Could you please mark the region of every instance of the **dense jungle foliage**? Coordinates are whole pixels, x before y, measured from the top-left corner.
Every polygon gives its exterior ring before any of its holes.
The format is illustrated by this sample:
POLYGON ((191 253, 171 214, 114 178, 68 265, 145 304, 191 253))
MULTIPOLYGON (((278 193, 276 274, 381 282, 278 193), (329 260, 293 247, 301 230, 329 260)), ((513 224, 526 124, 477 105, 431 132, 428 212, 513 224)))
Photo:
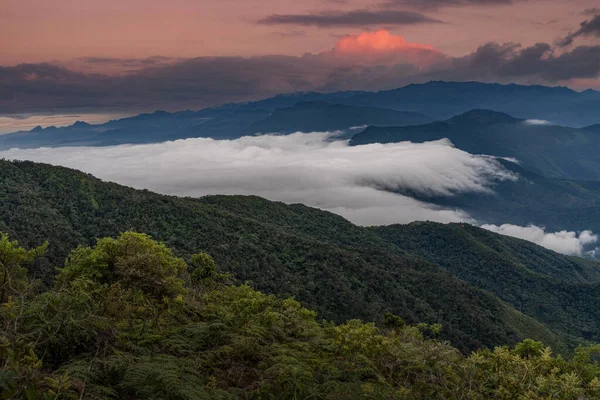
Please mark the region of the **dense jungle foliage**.
POLYGON ((600 368, 593 358, 600 346, 579 347, 569 359, 553 355, 550 348, 529 338, 510 348, 481 349, 467 356, 435 337, 445 328, 439 325, 408 325, 398 316, 386 312, 378 326, 355 319, 339 324, 317 321, 316 312, 303 308, 299 302, 264 294, 246 285, 237 286, 229 275, 217 273, 212 257, 203 252, 192 254, 185 260, 174 255, 169 248, 144 234, 126 232, 115 238, 102 238, 92 247, 81 246, 71 251, 50 289, 28 275, 28 268, 47 252, 47 243, 27 251, 5 234, 0 235, 0 390, 2 398, 45 399, 348 399, 591 399, 600 397, 600 368))
POLYGON ((503 249, 501 253, 490 253, 484 236, 472 238, 464 233, 467 229, 484 232, 476 228, 427 224, 431 237, 443 236, 452 246, 438 246, 437 238, 430 247, 435 256, 410 242, 420 238, 408 229, 403 238, 380 231, 356 226, 336 215, 300 205, 287 205, 247 196, 211 196, 200 199, 165 196, 104 182, 78 171, 36 163, 0 161, 0 229, 29 249, 49 241, 45 254, 27 265, 28 277, 38 279, 45 290, 56 286, 56 269, 76 246, 94 246, 98 237, 112 237, 129 230, 146 233, 173 249, 174 255, 189 260, 192 254, 205 252, 215 257, 218 273, 231 273, 236 280, 264 293, 296 298, 303 306, 317 311, 318 318, 341 323, 354 319, 383 323, 385 311, 397 315, 409 324, 440 324, 444 327, 439 336, 464 353, 500 345, 514 345, 526 338, 542 341, 557 353, 569 355, 577 345, 596 341, 598 336, 598 300, 596 284, 600 278, 598 263, 563 256, 530 243, 486 232, 503 249), (522 278, 520 293, 513 290, 514 282, 522 278))
POLYGON ((372 228, 380 236, 417 255, 444 268, 460 279, 492 293, 513 306, 536 319, 564 332, 596 342, 600 341, 600 287, 597 263, 572 257, 553 258, 554 254, 539 247, 524 248, 522 240, 506 237, 466 224, 445 224, 416 222, 406 225, 395 225, 372 228))

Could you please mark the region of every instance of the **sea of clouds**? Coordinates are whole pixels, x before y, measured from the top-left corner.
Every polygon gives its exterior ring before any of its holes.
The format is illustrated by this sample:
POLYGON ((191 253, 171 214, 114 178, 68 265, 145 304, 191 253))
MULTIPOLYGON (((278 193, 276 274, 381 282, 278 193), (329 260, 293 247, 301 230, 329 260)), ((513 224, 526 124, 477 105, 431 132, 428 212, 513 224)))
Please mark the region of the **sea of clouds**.
MULTIPOLYGON (((444 208, 414 199, 398 192, 445 196, 462 193, 491 191, 495 181, 517 178, 493 158, 472 155, 456 148, 447 140, 422 143, 373 144, 353 147, 343 140, 332 140, 332 133, 297 133, 289 135, 269 135, 244 137, 235 140, 189 139, 153 144, 104 147, 68 147, 6 150, 0 153, 0 158, 28 160, 75 168, 92 174, 99 178, 138 188, 165 194, 196 197, 213 194, 238 194, 255 195, 288 203, 301 203, 337 213, 359 225, 378 225, 426 220, 441 222, 476 222, 462 210, 444 208)), ((547 234, 539 227, 484 226, 493 231, 523 238, 567 254, 581 254, 581 250, 593 235, 569 233, 547 234)))

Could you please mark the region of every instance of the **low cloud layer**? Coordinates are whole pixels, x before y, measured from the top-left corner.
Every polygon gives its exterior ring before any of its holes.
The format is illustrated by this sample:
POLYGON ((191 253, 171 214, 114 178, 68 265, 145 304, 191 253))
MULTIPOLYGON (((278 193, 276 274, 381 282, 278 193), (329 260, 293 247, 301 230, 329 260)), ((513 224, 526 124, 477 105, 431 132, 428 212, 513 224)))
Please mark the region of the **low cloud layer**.
POLYGON ((554 124, 550 121, 538 119, 529 119, 524 121, 524 123, 528 125, 552 125, 554 124))
POLYGON ((483 225, 482 228, 501 234, 526 240, 562 254, 581 256, 584 252, 587 246, 591 245, 598 242, 598 236, 587 230, 578 233, 571 231, 547 232, 542 228, 534 225, 530 225, 526 227, 508 224, 504 224, 500 226, 494 225, 483 225))
MULTIPOLYGON (((196 197, 213 194, 236 194, 255 195, 288 203, 301 203, 336 213, 359 225, 382 225, 422 220, 478 223, 460 209, 447 209, 400 194, 408 192, 428 196, 452 196, 459 193, 491 192, 496 181, 515 179, 515 175, 506 170, 491 156, 475 156, 455 148, 447 139, 417 144, 408 142, 348 147, 347 141, 333 140, 330 133, 297 133, 285 136, 271 135, 244 137, 236 140, 190 139, 146 145, 125 145, 110 147, 99 147, 16 149, 0 152, 0 158, 28 160, 75 168, 92 174, 100 178, 141 189, 146 189, 165 194, 196 197)), ((506 224, 481 226, 490 231, 527 240, 563 254, 580 256, 586 254, 599 237, 591 232, 545 232, 543 228, 531 225, 527 227, 506 224)))
POLYGON ((515 178, 491 158, 474 156, 455 148, 446 140, 419 144, 407 143, 379 144, 351 147, 344 141, 331 141, 327 133, 296 134, 285 136, 259 136, 227 141, 218 141, 211 139, 191 139, 147 145, 126 145, 113 147, 17 149, 0 152, 0 158, 23 159, 66 166, 82 170, 103 179, 167 194, 196 197, 211 194, 252 194, 289 203, 302 203, 337 213, 358 224, 373 225, 410 222, 416 220, 432 220, 441 222, 471 221, 468 215, 459 210, 443 209, 390 191, 399 190, 449 197, 455 193, 488 191, 495 180, 515 178))

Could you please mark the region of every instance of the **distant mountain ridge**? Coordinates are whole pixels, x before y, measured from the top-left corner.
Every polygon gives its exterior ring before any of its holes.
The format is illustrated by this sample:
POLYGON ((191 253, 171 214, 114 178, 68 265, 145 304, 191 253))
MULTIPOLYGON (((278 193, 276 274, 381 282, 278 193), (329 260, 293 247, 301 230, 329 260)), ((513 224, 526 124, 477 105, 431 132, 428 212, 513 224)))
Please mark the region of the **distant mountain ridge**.
MULTIPOLYGON (((459 208, 481 223, 501 225, 507 223, 522 226, 532 224, 546 228, 547 232, 592 230, 594 232, 600 232, 600 181, 582 181, 552 178, 547 178, 531 172, 512 162, 499 160, 503 167, 517 175, 515 180, 506 180, 494 183, 492 193, 481 192, 442 197, 428 197, 411 194, 415 198, 444 207, 452 209, 459 208)), ((593 244, 591 248, 598 244, 593 244)))
POLYGON ((457 148, 473 154, 482 154, 516 159, 523 168, 545 177, 580 180, 600 180, 600 136, 595 127, 575 128, 516 118, 504 113, 488 110, 472 110, 447 120, 421 125, 390 127, 369 127, 353 136, 350 145, 361 145, 373 143, 388 143, 408 141, 418 143, 448 138, 457 148))
POLYGON ((283 94, 259 101, 229 104, 197 111, 189 110, 171 113, 164 111, 158 111, 96 125, 80 123, 61 128, 52 127, 0 136, 0 149, 15 147, 68 146, 80 145, 101 146, 125 143, 149 143, 193 137, 209 137, 217 139, 229 139, 264 131, 274 132, 283 125, 287 131, 324 130, 339 130, 358 125, 371 125, 384 126, 420 124, 434 120, 445 120, 473 109, 487 109, 508 114, 517 118, 547 120, 557 124, 578 127, 600 124, 600 92, 593 90, 578 92, 565 87, 556 87, 491 84, 475 82, 451 82, 433 81, 422 84, 412 84, 401 88, 376 92, 350 91, 331 93, 312 92, 283 94), (305 112, 300 119, 302 104, 314 102, 322 105, 351 107, 331 120, 323 118, 323 111, 316 108, 312 114, 305 112), (296 113, 286 113, 281 109, 295 109, 296 113), (404 113, 404 120, 393 111, 404 113), (289 120, 276 118, 290 116, 289 120))
POLYGON ((331 131, 347 129, 353 127, 368 125, 381 125, 388 121, 395 121, 403 125, 413 125, 431 122, 431 118, 423 114, 415 112, 402 112, 384 108, 349 106, 329 103, 321 101, 304 101, 290 107, 276 109, 266 118, 252 124, 244 130, 247 134, 266 133, 291 133, 296 132, 331 131))
POLYGON ((411 84, 400 88, 375 92, 357 91, 350 92, 322 93, 310 92, 276 96, 271 98, 250 103, 254 107, 285 107, 300 101, 318 100, 338 104, 378 107, 423 113, 437 119, 446 119, 473 109, 488 109, 506 113, 519 118, 548 120, 563 125, 581 127, 600 123, 600 117, 597 112, 600 107, 600 91, 589 89, 581 93, 566 87, 552 87, 537 85, 504 84, 492 83, 431 81, 423 84, 411 84))
POLYGON ((281 133, 346 130, 352 127, 378 124, 385 125, 405 125, 432 122, 431 118, 423 114, 415 112, 404 112, 381 108, 330 104, 325 101, 300 101, 292 106, 270 110, 259 107, 254 109, 251 105, 239 108, 231 107, 172 113, 161 111, 113 121, 97 125, 92 125, 79 121, 72 125, 61 128, 51 127, 45 128, 37 127, 28 132, 20 132, 0 136, 0 149, 13 147, 24 148, 70 146, 104 146, 133 143, 153 143, 188 138, 204 137, 218 139, 233 139, 248 135, 263 133, 281 133))

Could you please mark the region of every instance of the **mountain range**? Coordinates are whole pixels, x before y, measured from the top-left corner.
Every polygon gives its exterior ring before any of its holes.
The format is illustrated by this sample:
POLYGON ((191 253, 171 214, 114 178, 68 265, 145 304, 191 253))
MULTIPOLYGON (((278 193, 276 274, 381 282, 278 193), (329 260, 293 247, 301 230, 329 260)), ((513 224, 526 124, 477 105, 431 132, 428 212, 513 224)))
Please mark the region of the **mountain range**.
POLYGON ((473 154, 483 154, 516 160, 523 168, 546 177, 582 180, 600 180, 600 157, 596 151, 600 146, 600 138, 596 127, 572 128, 537 121, 518 119, 507 114, 488 110, 472 110, 444 121, 440 121, 427 124, 402 127, 384 127, 378 126, 370 127, 353 136, 350 143, 356 145, 375 143, 387 143, 408 141, 418 143, 443 139, 448 139, 458 148, 473 154))
MULTIPOLYGON (((0 387, 4 399, 21 393, 30 398, 121 398, 266 398, 277 392, 283 398, 411 398, 511 398, 516 397, 597 398, 600 373, 596 356, 600 339, 600 264, 596 236, 576 253, 586 258, 563 255, 533 243, 462 222, 445 224, 426 221, 367 227, 356 225, 338 215, 301 204, 286 204, 252 196, 176 197, 130 188, 70 168, 0 158, 0 318, 4 328, 0 335, 0 387)), ((198 137, 229 139, 258 134, 330 131, 324 144, 357 153, 371 149, 388 149, 385 143, 447 140, 467 155, 442 143, 443 148, 478 161, 485 157, 505 178, 488 178, 482 190, 449 192, 411 191, 382 181, 360 183, 380 194, 384 190, 423 201, 425 206, 459 210, 476 224, 532 224, 556 231, 561 239, 587 228, 600 233, 600 125, 598 92, 534 86, 434 82, 381 92, 300 93, 197 111, 156 112, 95 125, 79 122, 64 128, 41 128, 0 136, 0 149, 69 146, 107 146, 130 143, 151 143, 198 137)), ((282 137, 302 140, 305 134, 282 137)))
POLYGON ((514 179, 494 181, 490 191, 459 193, 446 196, 409 192, 402 188, 389 189, 445 208, 462 210, 480 224, 513 224, 521 226, 532 224, 554 231, 600 231, 600 135, 600 124, 577 127, 559 126, 560 116, 568 115, 580 122, 562 120, 577 125, 600 121, 595 113, 588 113, 597 95, 596 91, 576 92, 569 89, 534 86, 441 82, 430 82, 382 92, 294 93, 254 102, 233 104, 197 111, 168 112, 158 111, 96 125, 79 122, 64 128, 49 127, 0 136, 0 148, 54 146, 106 146, 127 143, 149 143, 193 137, 208 137, 216 139, 234 139, 244 135, 321 131, 338 131, 337 139, 349 139, 352 146, 408 141, 417 143, 448 138, 455 147, 470 153, 496 157, 504 169, 513 173, 514 179), (555 113, 559 106, 570 112, 555 113), (444 115, 454 115, 440 121, 444 115))
POLYGON ((341 105, 317 101, 297 102, 292 106, 270 110, 250 105, 238 108, 232 106, 194 112, 190 111, 171 113, 160 111, 112 121, 97 125, 92 125, 79 121, 67 127, 37 127, 30 131, 23 131, 0 136, 0 149, 69 146, 107 146, 132 143, 154 143, 187 138, 208 137, 215 139, 231 139, 263 133, 281 133, 347 130, 352 133, 354 127, 362 127, 373 124, 396 125, 420 124, 433 121, 429 116, 415 112, 406 112, 374 107, 341 105))
POLYGON ((160 111, 112 121, 103 124, 91 125, 80 121, 68 127, 37 127, 30 131, 23 131, 0 136, 0 149, 83 145, 90 146, 102 146, 129 143, 149 143, 195 137, 211 137, 217 139, 230 139, 246 135, 270 132, 323 131, 345 130, 364 125, 387 126, 401 126, 421 124, 441 120, 476 109, 487 109, 510 114, 516 118, 547 120, 553 123, 576 127, 597 125, 588 129, 597 132, 600 121, 597 111, 600 107, 600 92, 591 90, 578 92, 562 87, 487 84, 475 82, 443 82, 435 81, 422 84, 413 84, 398 89, 375 92, 356 92, 318 93, 314 92, 286 94, 254 102, 231 104, 195 111, 166 112, 160 111))

